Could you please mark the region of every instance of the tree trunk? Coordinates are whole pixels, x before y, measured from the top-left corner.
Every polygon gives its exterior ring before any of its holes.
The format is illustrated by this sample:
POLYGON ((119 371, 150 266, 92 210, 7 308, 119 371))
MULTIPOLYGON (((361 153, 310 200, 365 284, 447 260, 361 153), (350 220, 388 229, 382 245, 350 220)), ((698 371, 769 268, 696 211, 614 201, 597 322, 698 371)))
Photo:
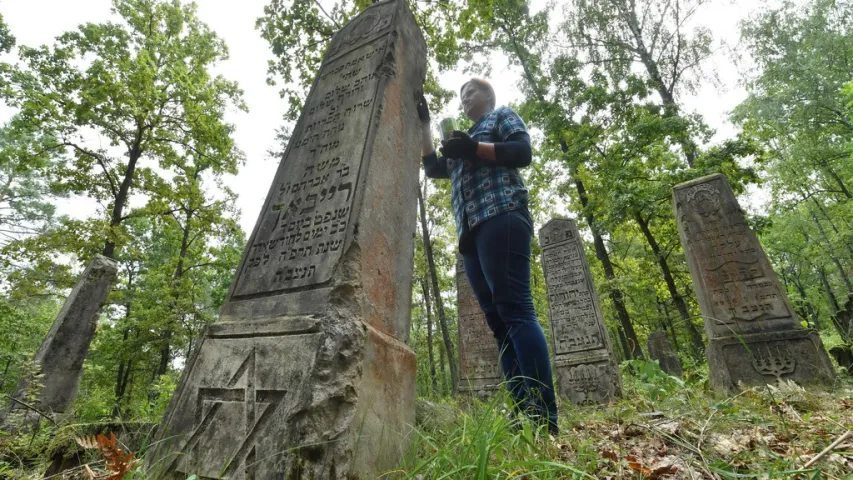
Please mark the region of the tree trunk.
POLYGON ((834 312, 840 311, 841 308, 833 291, 830 284, 829 284, 825 269, 821 267, 818 270, 822 285, 827 295, 834 312))
POLYGON ((2 379, 0 379, 0 392, 4 392, 5 390, 5 383, 8 373, 12 360, 11 358, 7 358, 6 364, 4 368, 4 373, 3 371, 2 379))
MULTIPOLYGON (((124 358, 120 359, 116 378, 115 393, 115 405, 113 409, 113 416, 115 417, 119 415, 120 411, 120 406, 124 396, 124 389, 126 385, 124 382, 126 374, 126 371, 129 367, 130 359, 126 363, 124 358)), ((125 328, 123 333, 122 346, 125 347, 129 336, 129 328, 125 328)), ((129 305, 127 309, 129 312, 129 305)))
MULTIPOLYGON (((821 203, 819 202, 812 195, 811 199, 814 204, 826 219, 830 225, 832 229, 837 235, 842 236, 839 230, 833 221, 833 220, 821 203)), ((853 247, 847 242, 842 242, 851 259, 853 259, 853 247)))
POLYGON ((802 283, 796 274, 792 274, 792 283, 795 287, 803 300, 805 306, 806 312, 817 330, 821 330, 823 328, 814 307, 809 299, 802 283))
POLYGON ((830 315, 831 320, 833 325, 838 332, 840 336, 845 342, 849 340, 847 329, 838 322, 835 314, 841 310, 841 308, 829 282, 824 268, 820 267, 818 271, 821 283, 827 295, 834 313, 830 315))
POLYGON ((666 321, 669 331, 670 336, 674 350, 679 351, 680 349, 680 345, 678 341, 678 337, 670 313, 668 305, 664 302, 658 302, 662 305, 664 312, 666 321))
POLYGON ((850 280, 839 259, 833 252, 833 247, 821 223, 814 212, 810 210, 811 217, 816 224, 827 246, 827 253, 832 261, 835 265, 850 294, 853 294, 853 285, 850 280))
POLYGON ((853 199, 853 196, 842 179, 835 171, 828 167, 824 168, 827 173, 836 183, 839 189, 844 196, 848 199, 853 199))
POLYGON ((698 357, 704 350, 704 346, 701 335, 691 320, 688 308, 684 299, 678 291, 675 281, 667 262, 655 238, 649 228, 648 221, 643 218, 639 211, 635 211, 634 215, 637 222, 655 256, 663 274, 664 279, 674 304, 681 317, 690 336, 694 355, 698 357))
POLYGON ((427 227, 427 223, 424 196, 420 189, 418 189, 418 197, 421 221, 422 235, 424 250, 426 254, 428 263, 429 273, 432 283, 435 305, 438 313, 439 323, 445 347, 448 357, 452 384, 454 389, 458 384, 458 374, 456 362, 456 358, 448 327, 438 282, 437 270, 435 265, 429 231, 427 227))
POLYGON ((114 199, 114 203, 110 219, 110 230, 103 249, 103 255, 109 258, 115 258, 115 250, 114 229, 120 225, 123 219, 123 209, 128 199, 136 166, 143 153, 141 147, 143 131, 140 127, 137 131, 132 147, 129 150, 128 162, 123 180, 114 199))
MULTIPOLYGON (((675 101, 671 86, 666 85, 660 72, 659 66, 646 46, 644 42, 635 10, 632 7, 623 11, 624 18, 636 42, 637 52, 654 88, 659 94, 668 114, 678 116, 678 106, 675 101)), ((688 137, 680 141, 680 145, 684 152, 687 164, 690 168, 694 168, 696 153, 696 146, 688 137)), ((678 37, 675 41, 682 41, 678 37)), ((674 35, 680 35, 679 31, 674 35)))
MULTIPOLYGON (((606 277, 609 283, 608 294, 613 304, 622 327, 629 338, 634 340, 635 344, 639 345, 635 332, 625 305, 622 291, 614 285, 615 275, 609 255, 600 232, 595 222, 594 215, 588 208, 588 199, 584 184, 580 178, 570 178, 575 184, 587 222, 593 234, 596 256, 603 266, 606 277)), ((512 35, 510 29, 503 27, 503 31, 512 41, 514 53, 521 64, 528 84, 535 96, 543 106, 549 104, 534 77, 532 72, 528 65, 527 58, 521 50, 518 40, 512 35)), ((643 358, 642 349, 630 352, 628 358, 643 358)), ((564 140, 560 140, 559 145, 564 154, 568 151, 568 147, 564 140)), ((571 118, 566 118, 567 124, 575 124, 571 118)))
POLYGON ((428 282, 423 278, 420 280, 423 293, 427 317, 427 337, 429 372, 433 396, 438 392, 437 377, 435 367, 433 343, 432 323, 431 312, 431 306, 429 292, 428 282))
POLYGON ((443 347, 443 344, 439 344, 439 365, 441 376, 442 394, 451 390, 448 387, 446 375, 445 355, 445 351, 443 347))
POLYGON ((617 329, 617 334, 620 341, 620 345, 622 348, 624 360, 632 360, 632 350, 629 346, 624 331, 621 326, 617 326, 616 331, 617 329))
MULTIPOLYGON (((573 179, 588 226, 592 232, 597 259, 601 262, 604 272, 609 284, 608 293, 624 333, 627 337, 626 346, 629 340, 633 340, 635 346, 639 347, 639 341, 630 319, 621 289, 614 285, 615 275, 611 260, 599 228, 595 222, 594 215, 588 207, 589 200, 582 180, 578 178, 573 179)), ((640 359, 644 358, 640 348, 628 349, 627 359, 635 358, 640 359)), ((567 145, 561 141, 561 146, 564 152, 567 151, 567 145)))
MULTIPOLYGON (((639 345, 635 332, 625 305, 622 291, 614 285, 615 275, 609 255, 600 232, 595 222, 594 215, 588 208, 588 200, 585 186, 580 178, 570 178, 575 184, 587 222, 593 234, 594 243, 597 257, 602 264, 609 283, 608 294, 613 304, 622 327, 629 338, 634 340, 635 344, 639 345)), ((540 89, 527 62, 527 58, 521 50, 518 40, 512 35, 510 29, 502 27, 503 31, 512 41, 514 53, 523 67, 524 74, 529 86, 540 103, 544 106, 549 104, 542 89, 540 89)), ((630 353, 629 358, 643 358, 642 349, 630 353)), ((560 148, 564 154, 568 151, 568 147, 564 140, 559 140, 560 148)), ((567 124, 575 124, 571 118, 566 118, 567 124)))

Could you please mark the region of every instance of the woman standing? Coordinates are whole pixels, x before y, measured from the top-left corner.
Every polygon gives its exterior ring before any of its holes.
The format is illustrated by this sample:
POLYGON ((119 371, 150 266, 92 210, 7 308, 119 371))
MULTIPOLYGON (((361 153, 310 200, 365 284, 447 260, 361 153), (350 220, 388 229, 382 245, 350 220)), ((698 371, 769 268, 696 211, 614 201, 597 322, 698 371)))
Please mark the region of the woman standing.
POLYGON ((528 194, 518 169, 529 166, 532 157, 530 139, 523 121, 512 109, 504 106, 496 108, 495 92, 487 80, 471 79, 461 87, 461 103, 466 114, 475 124, 466 132, 454 131, 448 140, 442 140, 441 157, 436 155, 431 132, 427 102, 422 96, 418 105, 418 114, 423 124, 422 155, 427 177, 450 179, 453 210, 467 277, 496 339, 503 373, 509 390, 519 407, 536 420, 548 425, 550 433, 557 434, 557 413, 550 361, 545 337, 534 310, 530 286, 530 261, 533 226, 528 207, 528 194))

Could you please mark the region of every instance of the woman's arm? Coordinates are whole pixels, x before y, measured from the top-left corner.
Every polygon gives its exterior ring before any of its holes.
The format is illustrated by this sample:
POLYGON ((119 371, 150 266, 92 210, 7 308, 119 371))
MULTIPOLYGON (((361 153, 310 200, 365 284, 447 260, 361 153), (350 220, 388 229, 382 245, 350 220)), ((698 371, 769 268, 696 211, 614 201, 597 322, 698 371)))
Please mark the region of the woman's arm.
POLYGON ((425 97, 421 95, 417 107, 419 117, 422 126, 421 137, 421 143, 422 159, 426 176, 432 178, 449 178, 446 160, 444 157, 437 157, 433 140, 430 122, 430 118, 428 106, 425 97))
POLYGON ((454 132, 452 139, 443 143, 442 153, 452 157, 468 158, 473 157, 491 164, 514 168, 521 168, 529 166, 532 160, 532 152, 529 135, 524 131, 519 131, 509 135, 504 142, 490 143, 476 141, 463 132, 454 132))
POLYGON ((435 148, 430 123, 429 124, 429 117, 426 122, 422 122, 421 148, 422 152, 422 157, 427 157, 435 152, 435 148))
POLYGON ((493 152, 485 152, 486 157, 481 156, 478 147, 478 156, 483 159, 492 161, 494 164, 514 168, 523 168, 529 166, 532 161, 532 149, 529 134, 526 132, 516 132, 508 137, 507 141, 493 144, 485 144, 492 146, 493 152))

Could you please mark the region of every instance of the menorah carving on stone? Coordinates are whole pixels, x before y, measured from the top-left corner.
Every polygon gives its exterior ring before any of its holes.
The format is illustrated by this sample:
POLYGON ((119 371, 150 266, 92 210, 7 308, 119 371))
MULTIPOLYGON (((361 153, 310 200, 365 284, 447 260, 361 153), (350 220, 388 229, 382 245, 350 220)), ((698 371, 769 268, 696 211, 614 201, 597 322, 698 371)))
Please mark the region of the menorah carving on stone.
POLYGON ((579 403, 585 405, 598 403, 598 393, 600 381, 600 373, 598 368, 594 365, 586 364, 582 364, 571 369, 569 373, 568 383, 571 389, 579 393, 583 394, 584 399, 579 403))
POLYGON ((753 361, 753 365, 762 375, 769 376, 773 376, 780 382, 783 375, 794 373, 796 366, 796 362, 793 358, 787 357, 777 348, 775 355, 768 346, 766 350, 766 355, 757 355, 753 361))

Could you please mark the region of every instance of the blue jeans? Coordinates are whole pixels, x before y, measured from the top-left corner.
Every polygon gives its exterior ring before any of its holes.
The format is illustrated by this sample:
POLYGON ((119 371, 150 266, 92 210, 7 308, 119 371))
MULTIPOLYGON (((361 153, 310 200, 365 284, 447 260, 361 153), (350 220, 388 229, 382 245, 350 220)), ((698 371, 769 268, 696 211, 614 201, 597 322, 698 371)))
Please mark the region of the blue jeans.
POLYGON ((510 392, 519 407, 543 419, 547 418, 550 431, 556 432, 557 412, 550 360, 545 335, 538 321, 533 305, 530 286, 530 265, 532 230, 528 220, 520 211, 510 211, 487 220, 472 233, 473 237, 462 254, 468 279, 496 339, 500 354, 501 366, 510 392))

